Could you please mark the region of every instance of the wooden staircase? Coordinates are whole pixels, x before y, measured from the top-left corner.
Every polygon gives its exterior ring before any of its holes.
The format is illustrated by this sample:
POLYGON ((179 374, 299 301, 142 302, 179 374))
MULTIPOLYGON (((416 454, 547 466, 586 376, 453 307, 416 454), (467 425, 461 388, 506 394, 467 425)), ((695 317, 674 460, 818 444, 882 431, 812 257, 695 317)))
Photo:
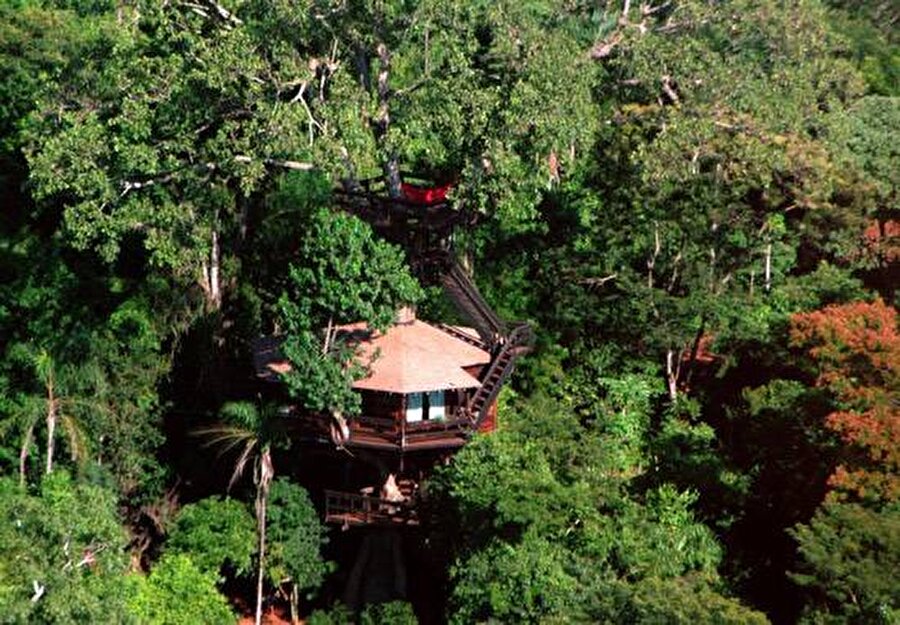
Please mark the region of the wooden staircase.
POLYGON ((508 332, 504 323, 485 300, 461 266, 447 254, 446 269, 441 275, 440 281, 446 293, 464 314, 472 322, 485 344, 492 348, 503 340, 508 332))
POLYGON ((450 253, 435 250, 430 261, 437 264, 441 283, 446 293, 478 331, 481 341, 449 326, 445 326, 444 330, 466 341, 492 353, 492 359, 481 380, 482 384, 464 406, 464 412, 472 425, 471 433, 477 432, 487 417, 490 407, 513 371, 517 358, 531 350, 534 338, 529 324, 522 322, 512 323, 512 330, 487 303, 472 280, 450 253))
MULTIPOLYGON (((513 370, 517 358, 530 350, 533 343, 533 334, 529 324, 520 322, 509 325, 494 311, 456 259, 452 250, 452 233, 457 226, 476 222, 477 215, 446 200, 430 203, 424 203, 388 197, 384 183, 381 179, 363 181, 357 190, 340 192, 336 195, 344 208, 372 224, 382 236, 406 249, 414 272, 423 283, 439 283, 451 300, 478 332, 480 340, 452 326, 443 326, 443 331, 493 354, 492 359, 481 379, 481 385, 455 415, 459 422, 469 422, 468 435, 478 430, 488 416, 488 411, 513 370)), ((423 447, 430 444, 428 433, 420 432, 414 443, 423 447)), ((407 440, 401 442, 401 446, 407 447, 413 441, 407 432, 407 440)), ((459 431, 460 443, 465 439, 466 433, 459 431)), ((448 433, 442 432, 437 437, 446 439, 448 433)))
POLYGON ((525 323, 519 323, 499 347, 482 380, 482 384, 472 396, 467 404, 467 410, 473 425, 473 431, 477 431, 487 417, 491 405, 497 397, 502 387, 513 371, 516 359, 523 354, 530 351, 533 340, 533 334, 529 325, 525 323))

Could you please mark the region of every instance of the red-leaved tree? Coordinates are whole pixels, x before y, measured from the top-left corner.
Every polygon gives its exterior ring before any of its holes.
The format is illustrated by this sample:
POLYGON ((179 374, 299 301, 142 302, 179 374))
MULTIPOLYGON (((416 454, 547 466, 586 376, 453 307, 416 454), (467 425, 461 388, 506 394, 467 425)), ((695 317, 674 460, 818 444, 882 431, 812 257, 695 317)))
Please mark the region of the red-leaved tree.
POLYGON ((817 384, 834 393, 837 409, 827 416, 826 426, 838 434, 846 444, 840 455, 840 463, 829 481, 836 496, 875 502, 896 501, 900 496, 900 338, 897 310, 877 299, 874 303, 861 302, 830 306, 814 312, 797 314, 792 318, 791 337, 793 345, 807 348, 820 369, 817 384))

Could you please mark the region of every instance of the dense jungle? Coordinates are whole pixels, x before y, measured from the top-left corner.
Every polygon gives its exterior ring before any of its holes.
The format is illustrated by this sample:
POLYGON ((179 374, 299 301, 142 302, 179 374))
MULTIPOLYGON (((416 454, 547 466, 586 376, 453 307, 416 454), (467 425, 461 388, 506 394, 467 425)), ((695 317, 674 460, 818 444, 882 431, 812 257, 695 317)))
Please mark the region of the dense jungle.
POLYGON ((61 624, 400 623, 900 624, 900 6, 887 0, 0 0, 0 622, 61 624), (386 332, 400 307, 414 305, 419 319, 463 326, 471 323, 438 285, 423 278, 411 249, 388 239, 348 205, 374 187, 390 205, 417 179, 442 190, 459 223, 443 243, 500 318, 528 323, 532 340, 496 399, 496 431, 471 435, 422 479, 416 526, 397 530, 327 522, 325 488, 349 481, 364 453, 294 435, 305 414, 326 414, 351 428, 364 410, 353 386, 368 374, 333 328, 359 321, 386 332), (254 365, 260 338, 278 336, 288 365, 264 382, 254 365))

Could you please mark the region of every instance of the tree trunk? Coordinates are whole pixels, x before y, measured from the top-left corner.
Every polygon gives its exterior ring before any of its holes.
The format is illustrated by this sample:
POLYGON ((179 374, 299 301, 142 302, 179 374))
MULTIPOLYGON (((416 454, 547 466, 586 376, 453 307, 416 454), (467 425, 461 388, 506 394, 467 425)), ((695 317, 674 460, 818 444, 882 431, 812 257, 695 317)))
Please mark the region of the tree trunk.
POLYGON ((684 384, 685 388, 689 388, 691 383, 701 342, 705 332, 705 325, 706 321, 705 316, 701 318, 700 326, 695 334, 694 339, 691 345, 688 363, 687 362, 686 372, 683 376, 684 384))
POLYGON ((26 482, 26 464, 29 453, 29 449, 32 441, 33 431, 33 427, 30 426, 26 431, 20 451, 19 458, 19 471, 20 485, 24 487, 26 482))
POLYGON ((208 259, 203 260, 201 267, 201 274, 200 285, 204 293, 207 309, 213 311, 218 310, 221 305, 220 262, 220 249, 217 229, 213 229, 211 236, 211 246, 208 259))
MULTIPOLYGON (((667 385, 670 398, 671 401, 676 401, 678 394, 678 377, 680 366, 680 361, 677 363, 675 362, 676 358, 674 350, 670 349, 667 352, 666 363, 667 377, 667 385)), ((681 354, 679 352, 679 359, 681 354)))
POLYGON ((377 46, 376 50, 379 64, 376 80, 376 90, 379 104, 375 127, 375 139, 386 154, 386 160, 383 165, 383 171, 390 198, 399 198, 401 194, 401 182, 398 155, 391 145, 388 136, 390 125, 390 103, 391 93, 389 83, 391 67, 391 54, 385 43, 381 42, 377 46))
POLYGON ((52 473, 55 435, 55 429, 57 417, 56 411, 57 407, 54 394, 53 381, 52 377, 48 380, 47 390, 48 394, 46 422, 47 430, 46 470, 47 475, 52 473))
POLYGON ((290 605, 291 617, 291 621, 293 625, 299 625, 299 590, 297 584, 291 581, 290 605))
POLYGON ((266 530, 266 516, 267 494, 263 494, 261 488, 257 503, 257 517, 259 540, 259 556, 255 621, 255 625, 261 625, 262 613, 263 589, 265 566, 266 530))
POLYGON ((255 620, 255 625, 261 625, 264 577, 265 573, 266 541, 266 520, 269 486, 274 474, 274 470, 269 447, 265 446, 262 451, 259 461, 257 480, 257 491, 256 508, 259 542, 257 593, 255 620))
POLYGON ((220 271, 220 250, 217 230, 213 229, 211 236, 210 267, 209 272, 210 297, 213 309, 217 310, 221 304, 220 271))

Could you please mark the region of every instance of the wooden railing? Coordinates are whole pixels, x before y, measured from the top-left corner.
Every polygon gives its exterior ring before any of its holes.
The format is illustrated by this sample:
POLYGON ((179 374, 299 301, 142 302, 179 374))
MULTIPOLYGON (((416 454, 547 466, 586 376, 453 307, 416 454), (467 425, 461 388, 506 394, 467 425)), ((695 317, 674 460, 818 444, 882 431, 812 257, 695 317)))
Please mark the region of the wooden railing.
POLYGON ((407 445, 415 443, 424 439, 432 439, 445 433, 449 435, 457 435, 471 428, 472 420, 465 411, 458 410, 444 419, 434 419, 411 423, 406 422, 404 418, 396 422, 390 418, 363 416, 354 417, 350 422, 351 444, 355 433, 365 437, 375 437, 382 442, 402 448, 407 445))
POLYGON ((489 346, 478 336, 474 336, 451 325, 440 323, 437 325, 445 332, 458 339, 484 350, 488 350, 489 346))
POLYGON ((482 379, 482 385, 470 396, 467 408, 468 413, 476 430, 480 427, 486 418, 491 405, 497 397, 501 388, 513 371, 516 359, 525 352, 530 351, 534 339, 533 332, 528 324, 519 322, 509 334, 501 345, 482 379))
POLYGON ((508 331, 503 321, 485 300, 478 289, 461 266, 448 253, 447 266, 441 278, 441 282, 447 295, 470 320, 475 327, 484 343, 493 351, 496 346, 504 341, 508 331))
POLYGON ((456 415, 449 418, 439 419, 434 419, 411 423, 406 423, 405 428, 407 438, 415 437, 415 434, 456 430, 470 425, 470 421, 466 417, 456 415))
POLYGON ((418 518, 414 505, 408 501, 394 502, 371 496, 339 491, 325 490, 325 522, 340 523, 347 525, 397 524, 406 525, 418 525, 418 518))
POLYGON ((364 428, 373 430, 386 431, 397 431, 397 424, 392 418, 384 417, 362 416, 353 417, 353 422, 364 428))

